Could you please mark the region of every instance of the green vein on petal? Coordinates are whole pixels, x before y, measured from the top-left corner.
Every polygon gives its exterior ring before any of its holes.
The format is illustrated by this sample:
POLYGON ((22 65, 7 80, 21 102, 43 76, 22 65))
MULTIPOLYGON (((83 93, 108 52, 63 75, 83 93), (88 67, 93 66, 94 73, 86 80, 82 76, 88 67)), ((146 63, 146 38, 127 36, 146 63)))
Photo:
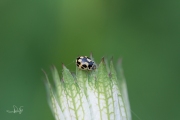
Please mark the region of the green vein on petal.
POLYGON ((113 90, 114 104, 115 108, 114 106, 115 114, 115 118, 118 119, 123 120, 127 120, 127 114, 126 109, 124 105, 124 100, 123 102, 122 96, 120 92, 121 92, 118 85, 118 80, 115 69, 114 68, 112 60, 110 63, 111 78, 113 85, 113 90))
POLYGON ((57 100, 64 115, 64 119, 66 120, 70 120, 71 118, 70 114, 69 116, 69 110, 70 112, 68 105, 67 98, 66 98, 64 85, 62 81, 62 79, 61 81, 57 70, 54 66, 52 69, 52 74, 55 85, 56 94, 57 98, 57 100))
POLYGON ((114 119, 115 115, 113 108, 113 103, 112 88, 112 84, 108 75, 108 73, 106 67, 106 63, 105 65, 104 60, 103 58, 98 68, 97 79, 96 85, 98 93, 98 103, 100 110, 100 112, 101 120, 108 119, 106 120, 114 119))
POLYGON ((124 101, 124 105, 126 110, 127 117, 128 119, 126 120, 131 120, 132 119, 131 116, 131 111, 129 103, 128 94, 126 82, 123 71, 122 64, 122 59, 119 59, 117 65, 117 74, 118 72, 117 76, 119 81, 120 90, 122 95, 122 100, 124 101))
POLYGON ((58 91, 56 92, 59 104, 61 109, 63 109, 62 106, 63 101, 61 100, 64 100, 60 98, 63 97, 63 85, 62 84, 57 70, 56 67, 53 66, 51 70, 52 72, 53 82, 54 80, 55 86, 55 91, 58 91))
POLYGON ((75 82, 73 77, 68 69, 64 66, 63 67, 63 78, 65 85, 65 91, 68 102, 68 105, 70 112, 71 119, 79 120, 77 119, 89 120, 91 119, 90 114, 90 112, 88 108, 89 107, 88 104, 87 100, 84 93, 80 88, 78 84, 75 82))
POLYGON ((65 120, 62 110, 61 110, 59 105, 55 97, 50 83, 49 84, 49 80, 45 72, 46 79, 46 83, 44 84, 46 84, 46 88, 48 93, 48 99, 50 107, 53 112, 54 116, 56 119, 57 120, 65 120))
POLYGON ((87 97, 87 90, 86 85, 88 81, 87 71, 80 70, 80 69, 76 67, 76 78, 79 86, 84 92, 87 97))

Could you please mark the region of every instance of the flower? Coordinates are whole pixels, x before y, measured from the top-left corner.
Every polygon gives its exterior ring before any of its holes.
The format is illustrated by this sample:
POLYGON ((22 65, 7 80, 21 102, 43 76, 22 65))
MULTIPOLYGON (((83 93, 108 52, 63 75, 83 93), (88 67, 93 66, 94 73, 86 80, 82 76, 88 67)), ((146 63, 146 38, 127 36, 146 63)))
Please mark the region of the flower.
POLYGON ((72 75, 70 71, 63 65, 62 80, 60 77, 56 67, 52 67, 52 76, 55 84, 54 88, 50 83, 47 74, 45 74, 46 78, 46 82, 45 82, 47 90, 48 96, 48 101, 53 114, 56 120, 131 120, 131 115, 126 86, 126 83, 123 75, 123 71, 121 65, 121 61, 120 59, 117 65, 117 74, 111 59, 109 67, 104 57, 100 63, 96 70, 90 71, 84 71, 76 68, 76 74, 72 75))

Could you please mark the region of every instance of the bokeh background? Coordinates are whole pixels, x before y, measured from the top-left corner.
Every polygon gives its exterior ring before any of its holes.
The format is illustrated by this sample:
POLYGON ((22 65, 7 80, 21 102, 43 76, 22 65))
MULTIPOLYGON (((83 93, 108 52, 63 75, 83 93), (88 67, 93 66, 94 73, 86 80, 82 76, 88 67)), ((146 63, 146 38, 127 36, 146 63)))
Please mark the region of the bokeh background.
MULTIPOLYGON (((44 86, 43 79, 44 75, 41 69, 44 69, 50 76, 50 66, 55 65, 61 73, 61 64, 64 63, 71 71, 75 71, 75 65, 73 62, 78 55, 88 55, 92 52, 96 62, 99 63, 103 55, 109 60, 113 55, 115 64, 119 57, 123 57, 123 66, 128 88, 130 102, 132 111, 143 120, 180 120, 180 13, 180 4, 179 0, 170 1, 166 0, 114 0, 85 0, 64 1, 58 0, 1 0, 0 3, 0 120, 54 120, 47 102, 46 90, 44 86), (24 110, 22 114, 7 113, 6 110, 13 110, 12 105, 23 106, 24 110)), ((133 120, 140 120, 133 114, 132 114, 133 120)))

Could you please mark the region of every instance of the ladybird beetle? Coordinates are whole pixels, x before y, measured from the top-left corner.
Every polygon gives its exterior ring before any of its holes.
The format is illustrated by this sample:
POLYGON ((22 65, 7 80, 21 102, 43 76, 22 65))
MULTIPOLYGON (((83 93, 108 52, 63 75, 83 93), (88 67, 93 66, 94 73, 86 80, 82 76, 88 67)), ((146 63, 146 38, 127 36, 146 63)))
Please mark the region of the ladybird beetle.
POLYGON ((77 57, 76 60, 76 64, 79 69, 86 70, 95 70, 96 68, 95 62, 90 59, 89 57, 85 56, 79 56, 81 57, 77 57))

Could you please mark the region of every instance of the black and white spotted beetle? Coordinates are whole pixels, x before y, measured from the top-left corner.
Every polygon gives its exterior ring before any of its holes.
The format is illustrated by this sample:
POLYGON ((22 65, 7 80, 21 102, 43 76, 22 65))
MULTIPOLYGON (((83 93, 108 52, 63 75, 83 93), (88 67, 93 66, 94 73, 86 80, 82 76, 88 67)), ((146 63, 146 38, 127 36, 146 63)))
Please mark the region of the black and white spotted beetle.
POLYGON ((86 70, 95 70, 96 68, 95 62, 90 59, 89 57, 85 56, 81 56, 76 59, 76 64, 79 69, 86 70))

